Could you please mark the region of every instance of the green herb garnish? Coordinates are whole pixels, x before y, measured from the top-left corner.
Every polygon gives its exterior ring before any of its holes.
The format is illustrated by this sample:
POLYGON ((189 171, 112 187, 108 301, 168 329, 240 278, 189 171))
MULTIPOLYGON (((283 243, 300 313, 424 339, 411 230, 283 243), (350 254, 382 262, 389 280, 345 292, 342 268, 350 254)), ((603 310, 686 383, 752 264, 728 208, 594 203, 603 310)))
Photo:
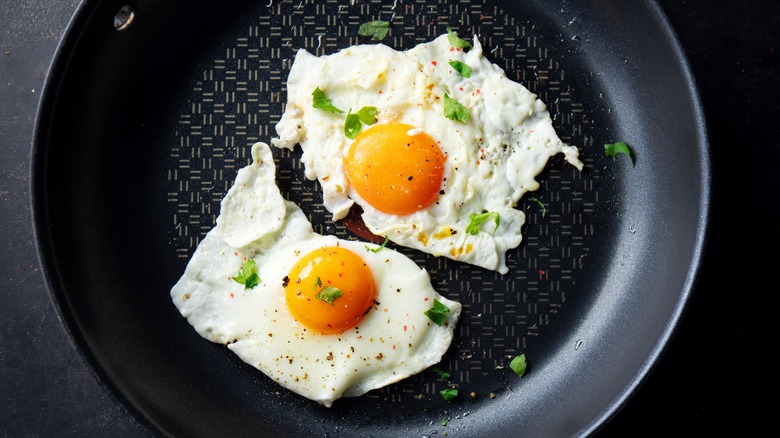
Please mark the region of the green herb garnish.
POLYGON ((362 108, 356 113, 356 115, 362 123, 370 125, 376 123, 376 118, 377 108, 373 106, 367 106, 362 108))
POLYGON ((385 235, 385 239, 384 241, 381 245, 376 248, 373 249, 368 246, 369 245, 364 245, 367 251, 374 252, 372 253, 377 253, 386 247, 386 245, 389 240, 385 235))
POLYGON ((618 142, 611 144, 605 144, 604 146, 606 155, 614 159, 617 154, 623 154, 627 155, 631 160, 633 166, 635 163, 635 158, 632 152, 627 144, 623 142, 618 142))
POLYGON ((331 101, 321 89, 318 86, 312 93, 313 98, 312 105, 314 108, 321 109, 325 111, 342 115, 343 111, 334 106, 331 101))
POLYGON ((355 139, 362 129, 362 124, 373 125, 376 121, 376 115, 377 111, 376 107, 370 106, 363 107, 356 113, 349 112, 346 118, 344 130, 346 136, 351 139, 355 139))
POLYGON ((454 99, 450 98, 446 92, 444 95, 443 108, 444 114, 447 118, 463 123, 467 123, 470 117, 469 110, 454 99))
POLYGON ((530 200, 533 201, 538 204, 541 209, 541 214, 543 218, 546 214, 546 208, 543 202, 539 200, 539 199, 535 197, 531 197, 530 200))
POLYGON ((434 366, 430 368, 430 370, 437 373, 441 379, 449 379, 451 376, 451 374, 445 371, 439 367, 438 366, 434 366))
POLYGON ((469 216, 470 222, 466 229, 466 233, 473 235, 477 235, 479 231, 481 225, 493 216, 495 224, 495 228, 493 231, 494 235, 500 225, 500 218, 498 212, 486 212, 484 213, 474 213, 469 216))
POLYGON ((423 313, 435 323, 440 326, 443 324, 444 318, 445 315, 450 313, 451 311, 447 306, 438 301, 439 300, 434 299, 433 307, 423 313))
POLYGON ((451 45, 457 48, 467 50, 473 47, 468 41, 458 37, 457 33, 453 32, 451 28, 447 27, 448 39, 451 45))
POLYGON ((260 279, 256 272, 256 264, 253 259, 249 259, 244 262, 237 276, 231 278, 239 284, 243 284, 245 289, 251 289, 255 287, 260 283, 260 279))
POLYGON ((449 62, 449 65, 460 74, 463 78, 469 78, 471 74, 472 69, 466 64, 460 61, 455 60, 449 62))
POLYGON ((316 277, 315 283, 314 284, 312 290, 316 290, 318 287, 322 286, 322 282, 320 278, 321 277, 316 277))
POLYGON ((447 401, 450 402, 456 398, 458 394, 458 390, 456 389, 445 389, 440 391, 441 396, 447 401))
POLYGON ((315 298, 323 301, 329 304, 334 305, 334 301, 342 296, 343 296, 343 291, 333 286, 326 286, 321 289, 315 296, 315 298))
POLYGON ((517 377, 522 377, 526 371, 527 363, 526 359, 525 354, 521 354, 521 355, 514 357, 508 366, 519 376, 517 377))
POLYGON ((446 426, 447 422, 446 418, 442 418, 441 423, 442 426, 446 426))
POLYGON ((385 38, 388 34, 390 25, 390 21, 374 20, 361 24, 358 31, 359 35, 364 36, 370 36, 374 40, 379 41, 385 38))

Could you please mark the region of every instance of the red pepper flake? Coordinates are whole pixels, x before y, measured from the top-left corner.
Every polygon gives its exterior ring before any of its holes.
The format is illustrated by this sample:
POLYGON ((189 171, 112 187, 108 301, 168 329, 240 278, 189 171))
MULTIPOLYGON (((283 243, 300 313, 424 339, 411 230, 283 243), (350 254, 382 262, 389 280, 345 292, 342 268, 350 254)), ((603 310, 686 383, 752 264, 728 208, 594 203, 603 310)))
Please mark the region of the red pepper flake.
POLYGON ((461 90, 459 91, 464 91, 462 87, 458 88, 461 90))
POLYGON ((433 60, 432 59, 431 63, 433 66, 437 66, 437 61, 433 60))
POLYGON ((407 327, 405 324, 403 327, 404 332, 405 331, 407 331, 407 327))
POLYGON ((424 301, 428 301, 429 299, 430 298, 426 297, 425 296, 424 301))
POLYGON ((234 293, 231 292, 230 295, 231 298, 234 298, 234 293))
POLYGON ((542 269, 538 269, 540 270, 538 271, 539 275, 545 275, 546 273, 546 271, 542 269))

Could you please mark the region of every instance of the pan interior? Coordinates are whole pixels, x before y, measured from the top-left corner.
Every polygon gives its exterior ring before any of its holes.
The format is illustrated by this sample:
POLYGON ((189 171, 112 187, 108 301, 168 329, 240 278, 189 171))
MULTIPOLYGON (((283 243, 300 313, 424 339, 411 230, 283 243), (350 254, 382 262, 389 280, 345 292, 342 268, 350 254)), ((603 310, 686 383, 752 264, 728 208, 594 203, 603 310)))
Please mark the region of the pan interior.
MULTIPOLYGON (((628 60, 597 46, 598 29, 583 29, 569 18, 597 21, 618 11, 600 9, 559 11, 549 1, 532 6, 475 1, 443 2, 238 2, 225 9, 200 1, 184 5, 137 2, 131 27, 121 33, 106 25, 122 5, 109 2, 82 7, 59 54, 60 70, 51 78, 38 145, 39 235, 55 298, 74 337, 99 376, 145 425, 173 436, 254 435, 259 432, 355 433, 376 436, 425 435, 441 431, 492 434, 521 428, 531 434, 575 435, 602 422, 646 369, 683 303, 698 240, 701 212, 683 207, 700 203, 700 176, 663 154, 676 146, 687 164, 699 162, 690 98, 690 91, 668 44, 655 48, 671 66, 666 77, 647 78, 626 66, 628 60), (527 212, 523 244, 507 258, 511 273, 504 275, 395 246, 430 272, 435 289, 465 306, 454 343, 439 366, 452 375, 446 379, 428 371, 357 398, 340 400, 328 410, 285 390, 223 348, 199 337, 173 306, 168 294, 198 243, 214 225, 220 203, 239 169, 249 163, 250 144, 270 141, 286 100, 285 77, 299 47, 321 56, 354 44, 376 44, 356 34, 360 23, 377 18, 393 22, 389 37, 381 43, 400 50, 434 39, 451 27, 464 36, 478 35, 490 59, 547 103, 560 139, 579 148, 586 169, 580 173, 556 157, 539 177, 541 189, 526 196, 517 207, 527 212), (635 167, 604 157, 602 144, 625 140, 642 152, 635 167), (660 94, 638 104, 632 95, 642 80, 659 85, 660 94), (529 370, 521 380, 508 367, 509 359, 522 352, 529 358, 529 370), (456 386, 461 394, 453 404, 442 400, 439 390, 456 386), (649 142, 659 123, 666 125, 671 138, 649 142), (674 116, 652 111, 663 106, 678 110, 674 116), (679 197, 655 203, 674 188, 679 197), (665 217, 663 228, 645 214, 665 217)), ((317 232, 357 240, 341 223, 333 223, 322 206, 320 186, 304 178, 298 151, 274 151, 282 195, 301 206, 317 232)), ((653 10, 639 9, 629 16, 655 16, 653 10)), ((645 66, 639 54, 629 62, 645 66)))

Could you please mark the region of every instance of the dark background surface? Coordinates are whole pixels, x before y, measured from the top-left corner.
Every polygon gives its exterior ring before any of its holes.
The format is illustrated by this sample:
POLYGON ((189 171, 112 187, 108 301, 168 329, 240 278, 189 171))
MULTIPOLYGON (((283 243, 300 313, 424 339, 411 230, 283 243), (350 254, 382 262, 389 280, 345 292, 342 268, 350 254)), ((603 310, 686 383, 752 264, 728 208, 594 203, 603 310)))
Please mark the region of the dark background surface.
MULTIPOLYGON (((678 33, 697 81, 708 122, 712 162, 712 198, 709 238, 700 276, 683 320, 660 362, 628 404, 599 432, 598 436, 680 432, 721 435, 772 430, 777 420, 766 399, 773 399, 775 328, 769 324, 778 287, 773 280, 780 267, 780 211, 778 191, 780 185, 780 78, 778 74, 778 52, 780 44, 780 2, 775 0, 747 1, 663 0, 661 4, 678 33)), ((56 2, 0 0, 0 248, 11 262, 0 265, 0 432, 4 436, 143 436, 143 429, 101 388, 71 342, 50 299, 38 264, 30 215, 29 166, 34 115, 44 78, 60 35, 78 2, 74 0, 56 2)))

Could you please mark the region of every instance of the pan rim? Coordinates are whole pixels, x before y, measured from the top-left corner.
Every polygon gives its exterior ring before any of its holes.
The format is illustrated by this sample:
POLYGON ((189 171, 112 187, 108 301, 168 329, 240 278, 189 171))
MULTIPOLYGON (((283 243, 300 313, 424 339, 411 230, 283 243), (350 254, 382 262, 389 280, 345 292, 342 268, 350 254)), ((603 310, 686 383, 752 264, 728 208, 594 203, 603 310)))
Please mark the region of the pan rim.
POLYGON ((35 248, 44 283, 57 317, 66 333, 69 341, 79 357, 102 391, 120 411, 133 419, 136 425, 145 434, 157 435, 159 428, 155 427, 148 417, 124 395, 106 373, 82 333, 82 328, 74 315, 57 270, 50 239, 45 177, 46 169, 45 150, 49 143, 52 115, 58 99, 63 77, 68 68, 72 54, 82 37, 84 26, 91 21, 99 2, 83 0, 76 6, 57 45, 46 73, 34 120, 31 147, 29 193, 29 201, 35 248))

